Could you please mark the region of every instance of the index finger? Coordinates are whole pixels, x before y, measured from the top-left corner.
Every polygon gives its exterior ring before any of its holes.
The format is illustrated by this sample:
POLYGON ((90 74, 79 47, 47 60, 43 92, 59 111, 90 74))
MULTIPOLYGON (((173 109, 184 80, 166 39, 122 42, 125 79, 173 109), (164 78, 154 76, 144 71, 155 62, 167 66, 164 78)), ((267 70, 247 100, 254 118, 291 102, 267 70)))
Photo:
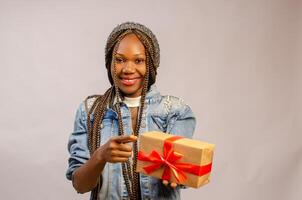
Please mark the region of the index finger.
POLYGON ((119 143, 124 143, 135 142, 137 140, 137 136, 131 135, 121 135, 123 136, 118 136, 113 139, 115 141, 119 143))

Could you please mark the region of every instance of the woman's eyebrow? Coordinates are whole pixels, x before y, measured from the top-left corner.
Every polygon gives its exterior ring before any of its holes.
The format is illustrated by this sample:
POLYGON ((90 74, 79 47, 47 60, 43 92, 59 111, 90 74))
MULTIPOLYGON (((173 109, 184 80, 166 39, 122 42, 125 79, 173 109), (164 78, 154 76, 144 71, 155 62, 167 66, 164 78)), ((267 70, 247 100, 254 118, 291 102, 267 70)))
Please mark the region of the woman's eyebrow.
POLYGON ((137 53, 139 54, 134 54, 134 57, 139 58, 145 58, 146 57, 145 54, 137 53))
POLYGON ((116 55, 123 56, 124 56, 124 55, 120 53, 116 53, 116 55))
MULTIPOLYGON (((134 54, 134 56, 145 56, 145 54, 139 53, 138 54, 134 54)), ((116 55, 120 56, 125 57, 125 55, 121 53, 116 53, 116 55)))

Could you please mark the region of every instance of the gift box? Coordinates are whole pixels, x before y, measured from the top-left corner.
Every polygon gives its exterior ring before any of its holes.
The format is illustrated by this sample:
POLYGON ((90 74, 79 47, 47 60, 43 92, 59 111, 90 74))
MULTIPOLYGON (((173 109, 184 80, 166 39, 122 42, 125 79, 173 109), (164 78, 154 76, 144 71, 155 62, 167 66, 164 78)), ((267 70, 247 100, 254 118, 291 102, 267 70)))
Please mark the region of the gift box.
POLYGON ((173 135, 159 132, 146 132, 148 133, 141 134, 139 138, 139 149, 137 161, 136 171, 154 177, 190 187, 197 188, 209 182, 215 145, 213 144, 191 139, 173 135))

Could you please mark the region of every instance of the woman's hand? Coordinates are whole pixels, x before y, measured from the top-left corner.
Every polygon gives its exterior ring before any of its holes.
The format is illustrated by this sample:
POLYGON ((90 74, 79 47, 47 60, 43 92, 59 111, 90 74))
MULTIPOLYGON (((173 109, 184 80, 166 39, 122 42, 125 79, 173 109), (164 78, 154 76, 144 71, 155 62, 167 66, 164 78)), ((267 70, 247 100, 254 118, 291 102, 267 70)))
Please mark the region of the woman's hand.
POLYGON ((167 180, 163 180, 163 184, 168 187, 170 184, 170 187, 175 188, 177 187, 177 183, 171 182, 173 183, 169 183, 167 180))
POLYGON ((134 142, 137 140, 137 137, 133 135, 124 135, 122 136, 118 136, 110 138, 105 144, 98 148, 94 154, 95 158, 100 162, 103 163, 110 162, 108 163, 126 162, 128 159, 132 154, 132 147, 128 144, 125 143, 134 142))

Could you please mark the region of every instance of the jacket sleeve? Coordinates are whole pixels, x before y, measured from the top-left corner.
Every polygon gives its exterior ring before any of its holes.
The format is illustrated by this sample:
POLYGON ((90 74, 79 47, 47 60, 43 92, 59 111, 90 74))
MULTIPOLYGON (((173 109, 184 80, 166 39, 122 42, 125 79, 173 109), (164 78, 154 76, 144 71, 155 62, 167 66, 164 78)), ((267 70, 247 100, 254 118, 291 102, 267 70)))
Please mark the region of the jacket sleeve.
POLYGON ((175 97, 171 100, 171 110, 169 113, 167 121, 168 123, 167 128, 167 132, 174 135, 177 135, 189 138, 192 138, 195 128, 196 124, 196 120, 191 108, 180 99, 175 97))
POLYGON ((84 109, 84 103, 81 103, 77 110, 74 125, 74 129, 70 136, 69 135, 68 146, 68 150, 70 155, 68 161, 68 168, 66 174, 66 176, 68 180, 72 180, 73 171, 85 163, 90 157, 89 150, 87 144, 87 127, 86 123, 87 119, 86 113, 84 109))

